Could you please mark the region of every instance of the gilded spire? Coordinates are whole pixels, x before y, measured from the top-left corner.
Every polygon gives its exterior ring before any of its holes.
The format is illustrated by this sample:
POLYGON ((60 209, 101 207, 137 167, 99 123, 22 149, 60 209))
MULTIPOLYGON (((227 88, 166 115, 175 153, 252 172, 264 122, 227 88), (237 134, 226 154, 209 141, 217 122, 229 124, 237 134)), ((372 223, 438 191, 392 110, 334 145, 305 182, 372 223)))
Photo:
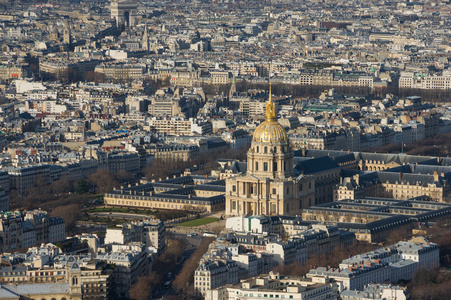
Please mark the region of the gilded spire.
POLYGON ((275 121, 276 119, 275 110, 275 106, 272 100, 271 89, 271 84, 269 84, 269 99, 266 105, 266 109, 265 120, 268 121, 275 121))

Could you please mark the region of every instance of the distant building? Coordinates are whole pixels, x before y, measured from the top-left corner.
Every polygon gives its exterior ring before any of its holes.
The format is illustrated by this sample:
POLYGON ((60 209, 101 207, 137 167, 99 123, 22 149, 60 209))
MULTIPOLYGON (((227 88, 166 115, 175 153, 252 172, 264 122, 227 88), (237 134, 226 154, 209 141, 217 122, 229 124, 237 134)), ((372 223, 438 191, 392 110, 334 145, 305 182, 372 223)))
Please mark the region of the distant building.
POLYGON ((163 252, 166 246, 165 237, 165 224, 161 221, 144 221, 146 222, 126 223, 122 224, 115 228, 108 228, 106 233, 105 240, 105 244, 119 244, 126 245, 132 242, 139 242, 144 244, 148 247, 155 247, 159 252, 163 252))
POLYGON ((41 165, 28 166, 18 167, 7 167, 3 169, 3 170, 8 172, 10 179, 10 189, 14 189, 18 191, 19 196, 23 196, 27 194, 29 188, 34 187, 37 183, 42 184, 42 183, 49 184, 51 183, 50 170, 50 165, 41 164, 41 165))
POLYGON ((285 276, 271 272, 269 275, 263 275, 243 280, 239 284, 231 285, 226 285, 219 288, 212 288, 205 293, 205 300, 213 300, 232 299, 236 300, 244 298, 254 300, 265 298, 294 299, 310 299, 314 300, 329 299, 338 299, 338 290, 337 283, 332 280, 327 279, 309 278, 303 278, 291 276, 285 276))
POLYGON ((228 178, 226 182, 226 215, 233 216, 244 214, 251 215, 262 215, 295 214, 305 208, 315 204, 315 198, 314 179, 310 176, 302 176, 294 177, 293 166, 293 153, 290 147, 287 135, 284 128, 276 121, 275 109, 270 92, 269 101, 266 106, 266 120, 258 126, 254 133, 251 146, 247 154, 248 158, 246 174, 228 178))
POLYGON ((342 261, 338 268, 322 267, 315 268, 309 271, 306 276, 310 278, 320 277, 333 279, 342 283, 344 290, 364 290, 369 283, 382 283, 386 281, 396 283, 400 280, 410 280, 415 272, 419 267, 423 267, 428 270, 436 269, 440 266, 439 257, 439 250, 437 245, 429 242, 423 238, 418 238, 405 242, 400 242, 394 245, 351 257, 342 261))
POLYGON ((410 232, 414 225, 419 222, 434 222, 450 218, 451 212, 451 204, 423 201, 419 199, 398 200, 387 198, 362 198, 353 200, 345 200, 328 203, 307 208, 302 213, 302 218, 304 221, 323 222, 330 224, 335 224, 341 229, 350 231, 355 233, 358 240, 374 243, 385 241, 388 236, 395 230, 410 232), (382 212, 381 207, 387 208, 382 212))
POLYGON ((137 243, 133 243, 128 245, 112 245, 112 251, 107 253, 103 252, 99 252, 96 257, 96 260, 102 262, 113 265, 113 272, 112 277, 114 284, 112 288, 118 298, 130 298, 129 291, 132 285, 137 282, 138 278, 148 274, 152 267, 152 256, 147 253, 144 245, 137 243))
POLYGON ((44 243, 61 241, 65 239, 65 227, 64 220, 60 218, 48 216, 46 212, 38 210, 33 211, 19 212, 6 212, 0 213, 0 253, 7 252, 17 251, 17 250, 30 247, 44 243))
POLYGON ((104 198, 105 204, 123 207, 134 207, 148 209, 183 210, 205 212, 212 212, 224 210, 225 192, 224 182, 213 178, 202 176, 189 175, 140 185, 126 187, 106 193, 104 198))
POLYGON ((410 294, 406 288, 400 288, 399 286, 395 286, 387 284, 379 284, 371 283, 362 290, 345 290, 340 293, 341 300, 353 300, 372 299, 376 300, 380 299, 389 300, 406 300, 410 299, 410 294))

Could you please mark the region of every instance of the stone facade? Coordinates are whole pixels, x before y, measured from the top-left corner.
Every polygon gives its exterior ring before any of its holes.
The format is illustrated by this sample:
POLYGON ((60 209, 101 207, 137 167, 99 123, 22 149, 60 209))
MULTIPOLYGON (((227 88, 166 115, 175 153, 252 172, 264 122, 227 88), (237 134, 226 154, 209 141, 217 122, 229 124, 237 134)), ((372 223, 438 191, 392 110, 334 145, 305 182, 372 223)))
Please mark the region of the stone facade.
POLYGON ((255 130, 251 146, 247 154, 248 160, 246 174, 226 179, 226 215, 238 215, 242 214, 253 215, 267 214, 265 215, 294 214, 304 208, 314 205, 315 195, 313 177, 302 175, 294 178, 293 169, 293 154, 285 130, 276 120, 274 104, 270 97, 266 110, 266 120, 255 130))

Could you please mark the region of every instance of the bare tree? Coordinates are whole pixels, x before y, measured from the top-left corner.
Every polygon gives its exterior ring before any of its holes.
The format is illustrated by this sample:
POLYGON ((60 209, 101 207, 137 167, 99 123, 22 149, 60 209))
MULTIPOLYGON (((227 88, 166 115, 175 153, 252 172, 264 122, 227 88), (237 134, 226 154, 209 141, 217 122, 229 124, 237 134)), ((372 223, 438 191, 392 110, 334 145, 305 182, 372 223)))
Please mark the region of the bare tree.
POLYGON ((198 266, 199 262, 201 258, 207 251, 210 244, 215 238, 203 238, 199 246, 189 259, 187 261, 182 269, 173 282, 173 286, 177 291, 181 291, 188 288, 189 286, 193 284, 194 278, 194 273, 198 266))
POLYGON ((80 215, 80 211, 78 205, 74 204, 68 204, 70 205, 60 206, 55 208, 50 214, 52 216, 56 216, 64 219, 67 233, 68 232, 72 232, 75 230, 76 224, 79 219, 80 215))
POLYGON ((114 187, 118 185, 117 181, 114 178, 111 173, 105 170, 98 170, 96 173, 92 174, 89 178, 89 182, 96 186, 96 189, 98 193, 104 193, 112 190, 113 188, 114 187))
POLYGON ((153 273, 149 274, 151 275, 139 277, 136 283, 130 288, 129 292, 131 299, 138 300, 148 300, 150 297, 153 291, 159 284, 159 279, 157 274, 153 272, 153 273))

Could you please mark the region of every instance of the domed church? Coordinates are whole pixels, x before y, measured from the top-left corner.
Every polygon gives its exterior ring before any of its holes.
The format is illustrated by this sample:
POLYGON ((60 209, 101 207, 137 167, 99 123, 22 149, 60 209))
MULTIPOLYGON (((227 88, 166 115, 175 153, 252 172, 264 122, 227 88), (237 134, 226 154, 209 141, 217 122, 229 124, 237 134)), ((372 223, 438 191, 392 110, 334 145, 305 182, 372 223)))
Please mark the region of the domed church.
POLYGON ((299 214, 301 209, 314 205, 315 197, 314 177, 302 175, 296 178, 293 177, 293 153, 290 147, 286 131, 276 120, 275 106, 269 90, 269 99, 266 105, 265 121, 258 126, 254 133, 251 146, 247 154, 247 173, 236 177, 228 178, 226 182, 226 215, 230 216, 235 215, 292 215, 299 214))

